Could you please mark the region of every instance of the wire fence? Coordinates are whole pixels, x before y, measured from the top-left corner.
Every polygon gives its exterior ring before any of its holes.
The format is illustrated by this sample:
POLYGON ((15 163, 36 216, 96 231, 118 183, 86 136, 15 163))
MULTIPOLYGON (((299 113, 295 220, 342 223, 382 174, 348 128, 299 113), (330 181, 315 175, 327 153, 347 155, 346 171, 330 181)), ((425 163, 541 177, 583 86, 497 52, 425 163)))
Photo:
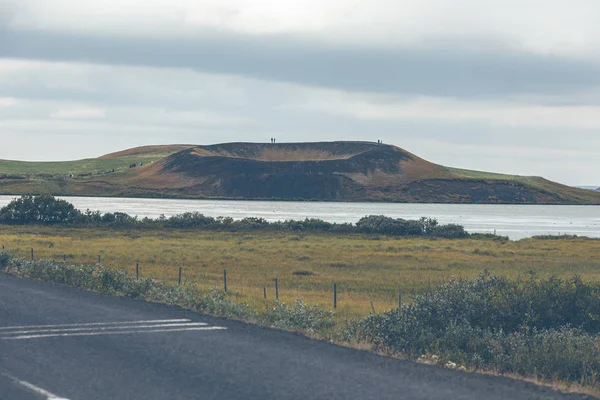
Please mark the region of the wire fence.
MULTIPOLYGON (((378 295, 374 295, 373 290, 360 290, 350 284, 335 281, 319 282, 311 287, 299 287, 280 277, 265 278, 262 286, 244 284, 246 274, 252 275, 252 271, 232 275, 228 269, 223 269, 221 278, 214 272, 192 267, 174 266, 160 268, 160 273, 156 273, 156 268, 144 268, 143 263, 137 262, 133 265, 124 265, 111 259, 109 254, 101 254, 96 256, 68 254, 45 249, 40 259, 47 259, 57 262, 88 265, 101 265, 108 268, 125 269, 137 279, 152 278, 180 285, 193 284, 201 288, 216 288, 235 297, 243 299, 270 301, 292 301, 298 298, 305 298, 327 308, 335 310, 345 306, 346 312, 354 308, 354 313, 363 314, 367 311, 375 311, 374 298, 377 303, 378 310, 400 308, 404 302, 410 302, 410 295, 429 290, 446 282, 450 277, 433 280, 429 277, 420 280, 404 281, 401 287, 377 288, 378 295), (357 308, 357 302, 362 304, 357 308)), ((2 249, 10 252, 14 256, 34 260, 38 259, 38 253, 34 247, 27 250, 23 248, 8 249, 2 244, 2 249)))

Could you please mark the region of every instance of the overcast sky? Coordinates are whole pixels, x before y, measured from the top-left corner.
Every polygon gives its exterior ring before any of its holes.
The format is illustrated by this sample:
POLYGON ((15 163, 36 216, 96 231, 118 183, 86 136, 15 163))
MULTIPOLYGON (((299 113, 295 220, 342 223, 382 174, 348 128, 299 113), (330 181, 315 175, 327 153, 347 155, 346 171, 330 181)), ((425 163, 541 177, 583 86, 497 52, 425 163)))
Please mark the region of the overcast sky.
POLYGON ((539 175, 571 185, 600 184, 600 0, 97 0, 0 0, 0 158, 28 160, 61 160, 91 157, 139 145, 175 143, 207 144, 234 141, 285 141, 378 140, 397 145, 433 162, 457 167, 525 175, 539 175))

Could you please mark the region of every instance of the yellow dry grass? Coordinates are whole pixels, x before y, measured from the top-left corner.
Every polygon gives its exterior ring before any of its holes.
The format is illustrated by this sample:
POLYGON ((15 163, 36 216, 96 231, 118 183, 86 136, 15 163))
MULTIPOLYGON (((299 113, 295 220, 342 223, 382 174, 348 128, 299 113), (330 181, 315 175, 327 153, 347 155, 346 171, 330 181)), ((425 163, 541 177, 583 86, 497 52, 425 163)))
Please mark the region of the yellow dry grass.
POLYGON ((100 254, 104 266, 127 269, 134 272, 136 262, 140 263, 141 277, 153 277, 172 282, 177 281, 178 267, 182 266, 184 280, 195 283, 204 288, 223 288, 223 270, 227 270, 229 292, 239 300, 246 301, 255 307, 264 307, 263 288, 267 288, 268 301, 274 300, 274 279, 278 278, 281 301, 292 301, 299 298, 332 309, 334 281, 338 287, 338 312, 343 316, 359 316, 367 314, 373 307, 378 311, 396 307, 398 289, 402 290, 405 302, 412 291, 421 291, 451 278, 473 278, 486 269, 495 274, 514 278, 533 270, 540 276, 558 275, 565 277, 580 275, 586 280, 600 281, 600 241, 580 239, 562 240, 525 240, 514 242, 468 239, 452 240, 411 238, 405 239, 357 235, 303 234, 268 232, 237 233, 170 230, 121 230, 70 228, 0 226, 0 241, 6 248, 23 257, 30 257, 30 249, 35 248, 35 257, 61 260, 65 253, 69 262, 94 264, 100 254))

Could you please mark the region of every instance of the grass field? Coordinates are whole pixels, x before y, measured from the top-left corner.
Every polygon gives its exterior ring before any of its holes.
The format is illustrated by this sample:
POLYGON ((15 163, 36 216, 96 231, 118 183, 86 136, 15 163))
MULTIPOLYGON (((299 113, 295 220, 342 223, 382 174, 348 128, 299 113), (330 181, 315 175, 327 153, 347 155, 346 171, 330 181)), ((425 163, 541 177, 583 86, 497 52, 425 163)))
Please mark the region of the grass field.
POLYGON ((540 276, 558 275, 565 276, 581 275, 586 280, 600 281, 600 241, 583 239, 501 241, 482 239, 402 239, 376 236, 259 232, 247 233, 156 230, 117 231, 112 230, 1 226, 0 243, 17 255, 29 257, 31 248, 35 248, 35 257, 62 260, 64 254, 71 263, 96 263, 100 254, 103 265, 116 268, 127 268, 132 274, 138 261, 142 277, 153 277, 172 282, 177 281, 178 267, 182 266, 184 281, 193 282, 204 288, 223 288, 223 270, 228 270, 228 288, 231 295, 256 307, 264 307, 263 290, 266 286, 269 301, 274 300, 274 279, 278 278, 281 301, 292 301, 298 298, 332 309, 334 281, 338 287, 338 312, 343 316, 363 316, 375 308, 379 312, 396 306, 398 289, 403 290, 405 302, 412 291, 421 291, 451 278, 472 278, 486 269, 494 274, 512 277, 533 271, 540 276))

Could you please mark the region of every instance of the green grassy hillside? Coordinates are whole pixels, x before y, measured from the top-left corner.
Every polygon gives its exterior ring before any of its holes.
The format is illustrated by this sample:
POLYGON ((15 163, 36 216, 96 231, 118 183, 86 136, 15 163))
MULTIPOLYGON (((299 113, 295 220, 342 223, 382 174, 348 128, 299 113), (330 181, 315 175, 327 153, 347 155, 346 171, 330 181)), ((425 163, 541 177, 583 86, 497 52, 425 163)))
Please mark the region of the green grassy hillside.
POLYGON ((468 170, 453 168, 447 168, 459 178, 492 180, 513 182, 544 191, 557 194, 568 203, 587 203, 598 204, 598 198, 597 194, 589 190, 576 188, 551 181, 541 177, 513 175, 468 170))
POLYGON ((109 172, 129 169, 130 164, 150 163, 161 159, 191 146, 146 146, 106 155, 98 158, 84 159, 72 161, 52 162, 32 162, 8 160, 0 160, 0 175, 28 175, 33 174, 56 175, 67 175, 71 174, 84 175, 91 175, 107 173, 109 172))

